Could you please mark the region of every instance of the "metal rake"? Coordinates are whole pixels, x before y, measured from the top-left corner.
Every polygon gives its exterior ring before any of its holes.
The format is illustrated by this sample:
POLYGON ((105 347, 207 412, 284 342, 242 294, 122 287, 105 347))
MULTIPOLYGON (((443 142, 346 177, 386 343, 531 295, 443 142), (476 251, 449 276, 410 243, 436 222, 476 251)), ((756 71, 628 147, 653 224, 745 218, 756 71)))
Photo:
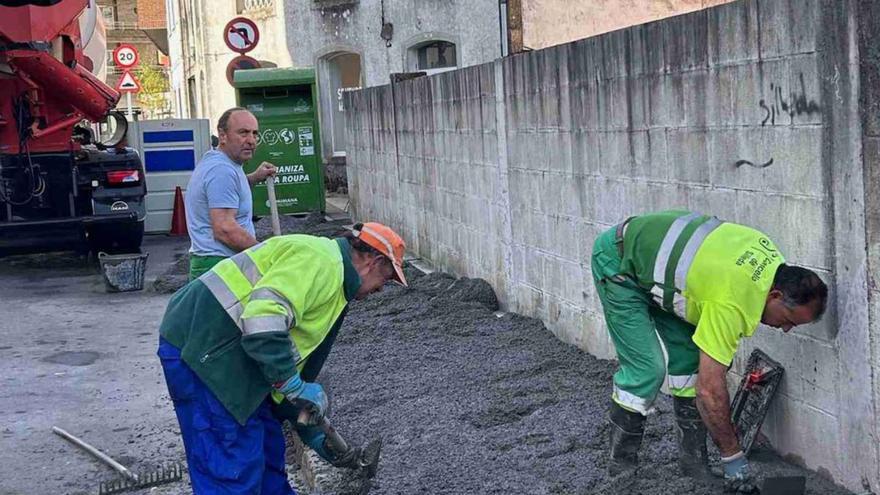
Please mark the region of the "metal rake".
POLYGON ((108 482, 101 482, 99 485, 98 495, 109 495, 127 491, 146 488, 156 486, 181 480, 186 467, 180 463, 175 463, 153 471, 144 471, 140 472, 132 478, 126 477, 121 479, 108 482))
POLYGON ((126 491, 146 488, 181 480, 186 468, 182 463, 173 463, 154 471, 143 471, 136 474, 124 466, 96 448, 77 437, 60 428, 53 426, 53 432, 106 464, 121 474, 123 478, 118 480, 99 483, 98 495, 110 495, 126 491))

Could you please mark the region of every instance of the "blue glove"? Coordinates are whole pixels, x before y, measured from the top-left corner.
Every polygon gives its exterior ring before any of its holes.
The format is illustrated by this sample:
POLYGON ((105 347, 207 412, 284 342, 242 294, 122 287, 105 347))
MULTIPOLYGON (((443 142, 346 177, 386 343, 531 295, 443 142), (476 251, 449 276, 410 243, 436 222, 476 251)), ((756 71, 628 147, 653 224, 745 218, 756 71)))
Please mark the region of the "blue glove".
POLYGON ((724 484, 724 491, 735 493, 757 493, 757 488, 754 483, 749 463, 744 453, 740 451, 732 456, 721 458, 723 468, 724 484))
POLYGON ((317 422, 318 418, 323 418, 329 407, 327 395, 320 384, 303 381, 298 373, 276 388, 295 405, 302 405, 310 409, 313 416, 313 421, 317 422))

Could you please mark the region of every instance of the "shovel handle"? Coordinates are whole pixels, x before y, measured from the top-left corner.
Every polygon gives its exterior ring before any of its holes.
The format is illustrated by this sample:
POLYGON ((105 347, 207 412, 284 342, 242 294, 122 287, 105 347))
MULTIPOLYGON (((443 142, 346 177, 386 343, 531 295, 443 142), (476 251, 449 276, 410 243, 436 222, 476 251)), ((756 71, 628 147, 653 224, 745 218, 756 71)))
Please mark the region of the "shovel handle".
POLYGON ((281 234, 280 224, 275 192, 274 177, 267 177, 265 183, 266 181, 267 192, 272 224, 273 235, 278 236, 281 234))
POLYGON ((53 425, 52 431, 56 434, 80 448, 106 464, 130 480, 137 482, 139 478, 127 468, 99 450, 82 440, 62 429, 53 425))

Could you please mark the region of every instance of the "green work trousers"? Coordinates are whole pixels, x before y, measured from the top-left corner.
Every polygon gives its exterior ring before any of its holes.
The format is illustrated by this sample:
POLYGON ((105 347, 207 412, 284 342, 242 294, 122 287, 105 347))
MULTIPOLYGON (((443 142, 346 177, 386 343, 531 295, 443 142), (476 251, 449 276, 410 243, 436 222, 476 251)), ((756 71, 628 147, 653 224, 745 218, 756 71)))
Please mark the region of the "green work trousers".
POLYGON ((194 280, 212 268, 218 263, 227 258, 222 256, 205 256, 191 255, 190 260, 189 281, 194 280))
POLYGON ((606 323, 619 360, 619 368, 614 375, 613 400, 621 406, 632 411, 646 415, 666 379, 671 395, 683 397, 694 397, 696 392, 696 380, 699 361, 699 350, 692 339, 695 329, 693 325, 662 309, 653 299, 649 291, 639 286, 630 274, 622 273, 618 234, 614 228, 600 235, 594 243, 591 264, 593 277, 597 292, 602 304, 606 323), (664 356, 663 345, 668 355, 668 365, 664 356))

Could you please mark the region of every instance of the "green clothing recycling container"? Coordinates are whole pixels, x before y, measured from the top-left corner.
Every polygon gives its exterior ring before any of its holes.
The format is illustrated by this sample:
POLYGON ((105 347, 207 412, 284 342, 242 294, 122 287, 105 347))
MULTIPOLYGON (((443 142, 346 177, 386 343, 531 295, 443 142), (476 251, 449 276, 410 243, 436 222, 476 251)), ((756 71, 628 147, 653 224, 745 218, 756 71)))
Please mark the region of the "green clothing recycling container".
MULTIPOLYGON (((324 171, 321 158, 315 73, 312 69, 265 68, 235 71, 233 80, 238 105, 248 109, 256 116, 259 126, 258 144, 254 157, 244 165, 245 173, 253 172, 264 160, 274 164, 278 169, 275 181, 276 198, 279 214, 290 214, 325 211, 324 171)), ((253 187, 254 216, 264 216, 269 214, 268 196, 265 183, 253 187)))

